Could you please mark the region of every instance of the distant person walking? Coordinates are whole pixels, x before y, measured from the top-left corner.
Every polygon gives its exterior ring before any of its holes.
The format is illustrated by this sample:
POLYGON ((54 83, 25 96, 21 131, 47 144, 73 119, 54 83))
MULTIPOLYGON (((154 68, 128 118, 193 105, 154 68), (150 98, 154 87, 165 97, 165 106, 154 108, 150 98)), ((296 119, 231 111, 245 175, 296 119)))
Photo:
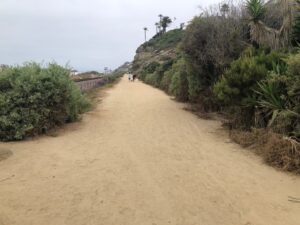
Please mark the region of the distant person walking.
POLYGON ((133 75, 130 73, 128 73, 128 79, 129 81, 133 81, 133 75))
POLYGON ((136 80, 136 75, 134 75, 130 73, 128 75, 128 80, 132 82, 134 82, 135 78, 136 80))

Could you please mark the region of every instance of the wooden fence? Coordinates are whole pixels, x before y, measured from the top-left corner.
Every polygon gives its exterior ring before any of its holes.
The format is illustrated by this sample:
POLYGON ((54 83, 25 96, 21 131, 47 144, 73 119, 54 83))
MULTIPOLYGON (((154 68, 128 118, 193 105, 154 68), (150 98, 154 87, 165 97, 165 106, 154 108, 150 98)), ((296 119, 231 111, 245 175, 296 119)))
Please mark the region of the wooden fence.
POLYGON ((104 78, 100 77, 101 78, 90 78, 79 80, 74 81, 76 82, 76 83, 79 87, 82 92, 84 92, 92 89, 95 88, 102 86, 106 84, 106 80, 104 78))

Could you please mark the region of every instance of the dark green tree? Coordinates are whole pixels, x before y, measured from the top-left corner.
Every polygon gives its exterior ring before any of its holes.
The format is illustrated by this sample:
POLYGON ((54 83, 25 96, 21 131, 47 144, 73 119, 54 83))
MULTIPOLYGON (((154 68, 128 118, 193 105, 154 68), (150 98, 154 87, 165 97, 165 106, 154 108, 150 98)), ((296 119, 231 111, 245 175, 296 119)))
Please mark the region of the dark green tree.
POLYGON ((220 10, 222 16, 225 17, 226 17, 229 12, 230 9, 228 4, 225 3, 221 5, 220 10))
POLYGON ((165 16, 161 19, 161 23, 160 21, 161 25, 163 34, 164 33, 165 33, 167 28, 172 22, 171 18, 167 16, 165 16))
POLYGON ((155 25, 156 29, 156 33, 159 33, 160 25, 160 23, 156 22, 155 25))

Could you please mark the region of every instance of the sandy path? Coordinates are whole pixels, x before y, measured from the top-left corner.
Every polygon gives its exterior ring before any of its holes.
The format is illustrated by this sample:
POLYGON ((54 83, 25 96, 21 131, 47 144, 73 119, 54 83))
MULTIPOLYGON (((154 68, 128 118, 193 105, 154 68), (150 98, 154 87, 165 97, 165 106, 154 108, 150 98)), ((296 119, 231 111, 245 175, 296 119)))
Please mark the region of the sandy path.
POLYGON ((68 126, 58 137, 44 137, 20 143, 0 143, 0 149, 12 150, 13 155, 0 163, 0 225, 175 225, 300 225, 300 203, 289 201, 289 196, 300 199, 300 178, 280 172, 263 164, 257 157, 229 141, 222 133, 219 122, 202 120, 183 110, 183 105, 172 101, 162 92, 139 82, 130 83, 124 78, 116 87, 110 90, 104 100, 97 109, 85 116, 82 122, 68 126))

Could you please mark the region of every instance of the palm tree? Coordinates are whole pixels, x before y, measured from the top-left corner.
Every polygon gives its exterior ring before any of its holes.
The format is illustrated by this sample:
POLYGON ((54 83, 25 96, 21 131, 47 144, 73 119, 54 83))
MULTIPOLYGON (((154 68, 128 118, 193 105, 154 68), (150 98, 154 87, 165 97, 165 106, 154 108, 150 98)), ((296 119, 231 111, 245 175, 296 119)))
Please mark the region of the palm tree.
POLYGON ((147 42, 147 34, 148 28, 146 27, 144 27, 144 32, 145 38, 145 42, 147 42))
POLYGON ((161 28, 162 28, 160 24, 158 26, 158 30, 159 32, 157 33, 161 34, 162 32, 161 28))
POLYGON ((223 17, 227 17, 225 16, 228 15, 229 9, 230 9, 228 4, 225 3, 221 5, 220 11, 223 17))
POLYGON ((185 26, 185 23, 181 23, 180 25, 180 29, 183 30, 185 26))
POLYGON ((160 19, 160 23, 161 23, 163 16, 164 15, 160 14, 158 16, 160 19))
MULTIPOLYGON (((266 11, 266 6, 262 0, 247 0, 247 10, 250 16, 250 23, 249 21, 251 39, 259 44, 267 46, 273 48, 271 49, 276 49, 284 47, 288 47, 290 44, 290 37, 292 28, 293 18, 293 13, 292 9, 294 0, 279 0, 278 3, 283 15, 283 20, 281 28, 278 30, 268 26, 262 21, 266 11)), ((270 1, 266 4, 271 4, 274 2, 270 1)))
POLYGON ((156 30, 157 35, 159 32, 159 28, 160 26, 158 22, 156 24, 155 22, 156 30))
POLYGON ((167 16, 166 16, 162 18, 161 22, 161 26, 163 30, 162 31, 164 34, 166 32, 166 28, 172 23, 172 20, 167 16))

